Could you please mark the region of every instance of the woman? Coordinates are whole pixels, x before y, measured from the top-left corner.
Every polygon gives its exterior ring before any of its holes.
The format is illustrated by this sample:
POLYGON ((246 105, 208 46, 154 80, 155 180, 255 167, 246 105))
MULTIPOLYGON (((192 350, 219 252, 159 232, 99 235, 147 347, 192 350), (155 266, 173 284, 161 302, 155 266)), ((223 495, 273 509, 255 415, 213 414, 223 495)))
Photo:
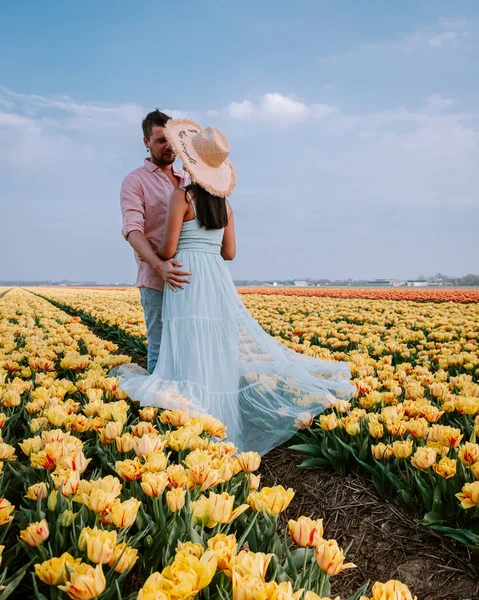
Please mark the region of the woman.
POLYGON ((177 258, 192 273, 190 285, 176 293, 167 288, 164 295, 163 308, 163 330, 159 358, 154 372, 150 375, 133 365, 122 367, 120 384, 130 397, 143 405, 156 406, 171 409, 183 407, 195 412, 208 413, 221 420, 227 427, 228 438, 242 451, 253 450, 263 454, 291 437, 296 431, 295 420, 303 414, 317 415, 338 399, 351 399, 355 388, 348 382, 349 370, 346 363, 330 363, 295 353, 266 333, 247 311, 226 268, 225 260, 233 260, 236 252, 233 212, 227 198, 236 186, 234 168, 227 160, 231 146, 225 136, 214 127, 204 129, 190 120, 169 120, 166 126, 166 136, 192 178, 192 185, 173 193, 169 207, 163 243, 157 252, 162 259, 177 258))

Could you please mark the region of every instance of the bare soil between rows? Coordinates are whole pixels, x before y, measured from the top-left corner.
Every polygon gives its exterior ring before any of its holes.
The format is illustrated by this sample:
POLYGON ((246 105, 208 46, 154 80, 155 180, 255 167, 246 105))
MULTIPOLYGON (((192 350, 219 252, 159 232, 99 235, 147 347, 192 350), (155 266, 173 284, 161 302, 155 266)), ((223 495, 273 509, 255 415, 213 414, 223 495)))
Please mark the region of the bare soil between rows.
POLYGON ((398 579, 407 585, 419 600, 479 600, 479 554, 474 554, 466 548, 449 540, 442 541, 440 537, 415 522, 421 515, 407 514, 398 506, 379 497, 371 483, 365 478, 355 473, 341 476, 328 469, 297 469, 304 456, 283 446, 272 451, 264 457, 261 465, 262 485, 281 485, 294 488, 296 494, 288 509, 280 518, 280 526, 283 531, 287 527, 287 519, 295 519, 302 515, 324 519, 325 537, 336 539, 343 549, 351 545, 346 558, 357 565, 357 569, 350 569, 331 579, 332 598, 337 595, 346 598, 365 582, 384 581, 398 579))

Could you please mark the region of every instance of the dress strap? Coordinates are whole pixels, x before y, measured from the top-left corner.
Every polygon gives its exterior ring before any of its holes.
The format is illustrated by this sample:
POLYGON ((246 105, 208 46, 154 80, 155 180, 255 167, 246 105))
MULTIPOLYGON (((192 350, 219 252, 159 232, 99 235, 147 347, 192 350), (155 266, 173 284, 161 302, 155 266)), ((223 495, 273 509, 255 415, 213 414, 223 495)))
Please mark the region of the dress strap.
POLYGON ((187 202, 189 202, 193 208, 195 220, 197 218, 196 209, 195 203, 193 199, 190 195, 190 193, 189 191, 185 191, 187 202))

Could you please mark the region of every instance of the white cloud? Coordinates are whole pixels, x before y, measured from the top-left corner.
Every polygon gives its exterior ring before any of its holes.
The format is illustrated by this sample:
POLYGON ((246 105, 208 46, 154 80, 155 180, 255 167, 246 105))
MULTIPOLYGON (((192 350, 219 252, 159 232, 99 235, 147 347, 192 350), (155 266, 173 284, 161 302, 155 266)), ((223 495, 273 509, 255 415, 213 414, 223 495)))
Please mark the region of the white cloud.
POLYGON ((238 102, 231 102, 222 113, 227 117, 238 120, 257 121, 262 121, 274 123, 280 125, 287 125, 300 122, 309 118, 317 120, 331 116, 339 112, 339 108, 325 104, 306 104, 289 96, 285 96, 279 93, 266 93, 260 97, 255 101, 248 99, 238 102))
POLYGON ((13 113, 0 112, 0 126, 15 127, 21 127, 31 125, 31 120, 17 114, 13 113))
POLYGON ((466 39, 471 37, 472 33, 473 23, 469 23, 464 19, 455 19, 443 20, 433 27, 417 29, 411 33, 406 34, 395 40, 388 40, 376 42, 360 44, 358 48, 336 55, 321 57, 318 62, 325 64, 338 62, 345 59, 350 59, 367 52, 390 50, 414 54, 420 52, 426 52, 444 48, 450 46, 456 46, 466 39))

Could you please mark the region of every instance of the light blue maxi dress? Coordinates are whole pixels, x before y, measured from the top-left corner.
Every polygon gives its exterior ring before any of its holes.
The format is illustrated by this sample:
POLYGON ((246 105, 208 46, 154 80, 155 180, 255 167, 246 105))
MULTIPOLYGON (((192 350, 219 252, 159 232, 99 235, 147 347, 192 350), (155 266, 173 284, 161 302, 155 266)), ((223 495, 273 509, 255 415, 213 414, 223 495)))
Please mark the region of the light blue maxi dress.
POLYGON ((296 431, 295 419, 307 413, 318 415, 338 399, 351 400, 355 389, 349 380, 350 372, 346 362, 332 363, 295 353, 267 333, 249 313, 239 295, 224 261, 220 254, 224 230, 205 230, 196 218, 183 224, 175 257, 191 272, 190 284, 175 293, 166 287, 163 302, 163 330, 158 362, 152 374, 135 365, 126 365, 115 371, 120 377, 120 385, 132 399, 144 406, 155 406, 167 409, 188 408, 191 414, 207 413, 221 420, 227 427, 228 438, 242 451, 255 450, 262 455, 292 437, 296 431))

